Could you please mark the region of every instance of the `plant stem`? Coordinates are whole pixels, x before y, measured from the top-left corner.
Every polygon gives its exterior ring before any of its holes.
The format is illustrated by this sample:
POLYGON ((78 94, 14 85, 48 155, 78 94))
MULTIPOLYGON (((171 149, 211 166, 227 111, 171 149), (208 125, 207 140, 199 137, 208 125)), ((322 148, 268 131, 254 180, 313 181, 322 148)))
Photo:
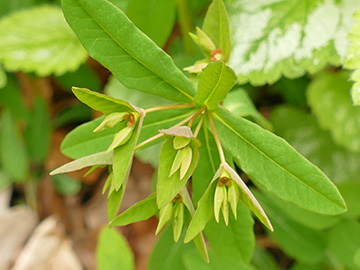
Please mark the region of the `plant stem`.
MULTIPOLYGON (((163 135, 164 137, 164 133, 160 133, 146 140, 139 144, 135 147, 135 151, 157 139, 162 137, 163 135)), ((198 112, 197 110, 196 112, 190 115, 190 116, 171 127, 172 128, 180 126, 184 124, 193 118, 198 112)))
POLYGON ((190 56, 196 55, 195 54, 195 46, 193 42, 188 33, 192 32, 193 28, 192 25, 191 18, 188 6, 188 0, 177 0, 178 12, 179 23, 180 25, 182 35, 185 51, 185 53, 190 56))
POLYGON ((212 129, 216 144, 219 152, 221 163, 222 164, 226 164, 225 156, 217 133, 215 127, 212 117, 210 113, 208 113, 208 114, 210 125, 212 129))
POLYGON ((203 123, 205 115, 203 115, 200 120, 198 124, 194 133, 194 136, 197 137, 203 123))
POLYGON ((198 116, 206 109, 205 105, 204 107, 197 111, 190 120, 188 124, 188 128, 189 126, 191 129, 193 122, 197 117, 198 116))
POLYGON ((36 185, 33 181, 33 180, 29 178, 28 180, 27 178, 24 184, 25 198, 27 204, 36 212, 38 212, 38 206, 36 196, 36 185))
POLYGON ((178 104, 176 105, 167 105, 155 107, 147 109, 144 109, 145 113, 149 113, 157 111, 173 109, 190 108, 195 106, 192 104, 178 104))

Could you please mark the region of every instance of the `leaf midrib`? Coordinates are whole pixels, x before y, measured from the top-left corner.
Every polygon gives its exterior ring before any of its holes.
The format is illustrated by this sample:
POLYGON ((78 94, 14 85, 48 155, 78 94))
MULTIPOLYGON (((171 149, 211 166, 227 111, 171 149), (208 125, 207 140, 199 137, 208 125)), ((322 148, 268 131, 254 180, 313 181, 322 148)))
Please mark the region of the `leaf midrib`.
POLYGON ((220 73, 219 78, 215 86, 206 99, 205 98, 204 104, 207 104, 208 100, 213 96, 215 92, 218 88, 220 84, 220 80, 221 81, 225 66, 225 64, 222 64, 220 73))
MULTIPOLYGON (((184 95, 192 100, 193 100, 193 97, 180 89, 176 86, 170 83, 169 81, 162 77, 151 69, 144 63, 137 58, 132 54, 115 39, 114 38, 102 25, 94 16, 92 16, 90 12, 77 0, 78 3, 86 12, 99 26, 105 33, 129 55, 139 63, 154 74, 159 78, 172 87, 177 90, 184 95)), ((107 0, 105 1, 117 8, 115 5, 107 0)), ((146 34, 145 37, 147 37, 146 34)))
MULTIPOLYGON (((322 197, 338 206, 342 209, 344 209, 341 205, 326 197, 318 191, 304 182, 300 180, 300 178, 296 176, 285 168, 272 159, 257 147, 245 138, 235 130, 229 125, 226 123, 224 119, 223 119, 215 113, 214 112, 214 116, 220 121, 229 129, 234 133, 237 135, 248 144, 251 146, 266 158, 280 168, 286 173, 290 175, 304 185, 309 188, 322 197)), ((329 180, 330 184, 333 184, 330 182, 329 180)))

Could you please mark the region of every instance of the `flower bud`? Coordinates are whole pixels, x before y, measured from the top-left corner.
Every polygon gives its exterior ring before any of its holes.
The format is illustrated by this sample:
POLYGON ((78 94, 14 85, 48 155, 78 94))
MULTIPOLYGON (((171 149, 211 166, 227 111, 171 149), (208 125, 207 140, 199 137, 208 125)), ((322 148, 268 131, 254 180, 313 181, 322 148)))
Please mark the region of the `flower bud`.
POLYGON ((104 120, 100 123, 101 124, 92 131, 95 132, 99 132, 107 128, 111 128, 115 126, 117 124, 124 121, 124 116, 130 114, 127 112, 116 112, 118 113, 113 113, 106 116, 104 120))
POLYGON ((115 148, 120 146, 126 144, 129 140, 130 139, 134 129, 134 126, 129 127, 127 126, 114 135, 114 137, 113 141, 107 150, 107 152, 109 152, 115 148))
POLYGON ((180 169, 180 180, 182 180, 185 176, 188 171, 191 164, 193 154, 192 149, 190 145, 186 145, 183 149, 179 149, 177 152, 170 170, 169 177, 173 175, 176 171, 180 169))
MULTIPOLYGON (((219 219, 220 209, 221 209, 225 199, 226 199, 226 192, 227 194, 226 187, 223 185, 222 185, 220 181, 219 182, 216 187, 215 191, 214 200, 214 215, 217 222, 219 223, 219 219)), ((227 204, 227 201, 226 202, 227 204)))
POLYGON ((235 182, 231 180, 230 184, 231 184, 228 188, 228 197, 227 199, 230 205, 235 218, 236 220, 237 218, 237 205, 239 200, 240 194, 239 188, 235 182))
POLYGON ((160 209, 159 214, 159 221, 155 234, 157 235, 162 228, 163 228, 165 224, 171 220, 173 208, 173 203, 171 202, 167 204, 167 205, 160 209))
POLYGON ((174 240, 176 242, 179 240, 182 230, 184 222, 184 204, 181 202, 176 202, 174 208, 173 226, 173 230, 174 240))

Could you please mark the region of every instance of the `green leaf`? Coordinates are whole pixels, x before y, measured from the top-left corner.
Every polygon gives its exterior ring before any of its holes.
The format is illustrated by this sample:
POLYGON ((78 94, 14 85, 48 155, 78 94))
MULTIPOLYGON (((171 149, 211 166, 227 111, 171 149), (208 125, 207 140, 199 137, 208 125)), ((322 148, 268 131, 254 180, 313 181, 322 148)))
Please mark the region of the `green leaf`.
POLYGON ((125 179, 123 184, 118 191, 115 190, 113 186, 113 174, 111 173, 112 174, 108 177, 111 177, 111 181, 110 190, 108 194, 107 213, 109 222, 115 218, 118 214, 124 195, 128 179, 128 178, 125 179))
POLYGON ((69 124, 79 123, 83 123, 90 120, 92 116, 92 109, 86 105, 82 103, 79 102, 75 104, 70 104, 58 113, 55 116, 52 120, 52 127, 55 129, 63 126, 69 124))
POLYGON ((101 231, 99 236, 97 248, 96 253, 97 269, 101 270, 105 270, 122 269, 131 270, 135 269, 134 256, 128 243, 123 235, 119 233, 114 229, 104 227, 101 231))
POLYGON ((140 131, 141 131, 143 120, 143 115, 141 117, 136 125, 129 141, 125 144, 115 148, 113 152, 114 153, 113 158, 113 183, 115 190, 119 190, 124 181, 128 178, 130 171, 133 159, 136 144, 138 140, 140 131))
POLYGON ((183 258, 185 268, 182 269, 191 270, 216 270, 220 269, 233 270, 256 270, 250 266, 248 266, 239 261, 230 261, 226 260, 222 257, 211 250, 210 251, 210 263, 206 263, 198 253, 195 249, 190 249, 185 251, 183 258))
MULTIPOLYGON (((154 247, 150 256, 149 261, 148 270, 184 270, 185 268, 183 261, 183 255, 185 251, 194 247, 193 243, 184 244, 181 237, 178 242, 174 243, 173 237, 172 230, 171 226, 168 226, 161 234, 156 243, 154 247)), ((201 257, 199 253, 200 259, 201 257)))
POLYGON ((280 269, 276 260, 272 254, 265 249, 260 247, 257 244, 255 247, 255 251, 251 260, 251 264, 257 269, 260 270, 264 269, 269 270, 278 270, 280 269))
POLYGON ((41 163, 45 162, 49 150, 50 142, 50 122, 48 109, 45 100, 40 98, 35 98, 33 106, 33 111, 31 112, 29 121, 25 133, 25 138, 29 155, 34 162, 41 163))
POLYGON ((143 200, 135 204, 122 213, 113 220, 111 221, 109 225, 112 226, 125 226, 131 223, 137 222, 140 221, 145 220, 153 216, 158 212, 158 208, 156 202, 156 195, 157 194, 153 193, 152 194, 143 200))
POLYGON ((194 101, 196 106, 199 107, 206 106, 209 112, 215 111, 217 109, 218 105, 226 96, 228 92, 235 84, 236 80, 236 76, 232 69, 227 66, 222 62, 215 62, 207 65, 200 75, 199 82, 198 91, 195 97, 194 101))
POLYGON ((335 142, 340 145, 345 147, 351 151, 355 151, 360 152, 360 142, 358 139, 360 135, 360 127, 358 123, 360 115, 360 108, 356 106, 353 106, 349 97, 349 93, 351 86, 351 82, 348 81, 349 72, 338 72, 336 73, 321 73, 315 78, 309 86, 307 91, 308 101, 312 109, 313 114, 317 117, 320 126, 324 129, 329 130, 335 142))
POLYGON ((294 150, 286 141, 250 122, 242 118, 233 115, 225 109, 219 108, 214 117, 215 126, 218 134, 223 145, 232 155, 238 164, 255 183, 263 187, 285 201, 289 201, 305 209, 322 214, 338 214, 346 211, 346 205, 335 185, 316 167, 294 150))
POLYGON ((128 102, 103 95, 93 91, 83 88, 77 88, 73 87, 72 89, 75 95, 79 100, 87 105, 93 109, 101 112, 106 115, 116 112, 134 112, 135 110, 128 102))
POLYGON ((295 262, 297 263, 294 263, 290 269, 291 270, 321 270, 325 269, 323 267, 319 265, 315 265, 303 263, 295 262))
POLYGON ((143 0, 130 0, 128 5, 127 12, 128 16, 136 26, 153 40, 159 47, 163 47, 169 36, 173 28, 175 22, 176 8, 176 0, 157 0, 153 1, 143 0))
POLYGON ((227 62, 229 58, 230 54, 231 46, 230 37, 229 20, 225 5, 222 0, 214 0, 212 4, 210 5, 204 20, 204 23, 202 29, 210 38, 215 44, 217 48, 221 48, 224 56, 224 61, 227 62))
POLYGON ((249 117, 255 120, 258 124, 267 129, 272 131, 273 129, 272 125, 256 108, 249 96, 245 90, 241 88, 237 88, 229 93, 225 99, 224 98, 223 106, 235 115, 243 117, 249 117))
POLYGON ((107 84, 106 84, 104 92, 109 96, 113 97, 117 99, 125 100, 134 105, 141 108, 147 108, 159 106, 166 105, 174 104, 174 102, 168 100, 148 93, 133 89, 129 89, 120 82, 113 76, 111 76, 107 84))
POLYGON ((0 89, 4 87, 6 85, 7 81, 7 76, 5 72, 1 66, 0 67, 0 89))
POLYGON ((344 60, 344 68, 350 69, 354 69, 351 79, 355 82, 351 90, 352 98, 354 105, 360 105, 360 57, 358 52, 360 51, 360 38, 359 34, 360 30, 360 11, 358 10, 354 15, 354 17, 357 22, 350 31, 348 38, 351 42, 351 44, 344 60))
POLYGON ((77 194, 80 190, 82 185, 81 186, 81 182, 77 180, 72 178, 65 174, 61 174, 57 175, 54 175, 53 178, 54 184, 56 189, 58 193, 65 196, 69 196, 77 194))
POLYGON ((104 0, 94 0, 90 2, 86 0, 63 0, 62 5, 65 17, 91 56, 111 71, 125 86, 157 95, 177 102, 186 103, 191 103, 195 92, 195 86, 183 74, 175 65, 171 58, 152 41, 134 26, 124 13, 114 5, 108 1, 104 0), (87 31, 83 29, 92 29, 87 31))
POLYGON ((359 181, 354 181, 352 182, 348 182, 338 185, 338 187, 345 200, 348 207, 348 211, 345 214, 346 216, 355 217, 355 218, 360 216, 360 206, 359 202, 360 194, 360 186, 359 181))
POLYGON ((187 181, 192 174, 198 162, 199 157, 199 153, 197 147, 191 141, 190 145, 193 154, 192 158, 191 163, 187 172, 181 181, 180 178, 180 170, 177 171, 169 177, 171 167, 176 155, 177 151, 173 147, 172 141, 169 137, 164 143, 161 150, 159 159, 160 161, 158 173, 157 188, 157 199, 158 207, 160 208, 164 206, 176 196, 185 185, 187 181))
POLYGON ((248 264, 253 254, 255 245, 255 238, 253 230, 254 221, 250 212, 242 202, 237 205, 237 213, 238 217, 236 221, 231 213, 228 226, 227 227, 221 218, 221 223, 216 223, 215 219, 209 221, 205 229, 205 235, 214 251, 223 258, 229 261, 235 262, 239 261, 245 264, 248 264))
POLYGON ((112 142, 114 137, 115 132, 117 127, 112 128, 108 128, 98 133, 94 133, 93 130, 103 121, 105 117, 99 117, 99 118, 81 125, 77 127, 69 133, 67 135, 63 141, 61 145, 61 149, 62 153, 74 159, 79 158, 106 151, 112 142))
POLYGON ((87 54, 74 34, 66 23, 60 8, 53 6, 43 6, 14 13, 4 18, 0 22, 0 38, 2 41, 0 45, 0 60, 4 65, 5 69, 9 71, 14 71, 33 72, 40 76, 46 76, 53 74, 60 75, 68 71, 76 70, 87 58, 87 54))
POLYGON ((274 227, 274 232, 270 236, 274 238, 278 242, 285 253, 298 260, 309 263, 315 263, 321 260, 322 257, 325 250, 325 242, 321 234, 318 232, 305 227, 298 223, 293 221, 287 217, 285 213, 282 212, 280 208, 261 193, 254 191, 253 192, 265 209, 274 227))
POLYGON ((102 152, 87 156, 77 159, 65 164, 54 170, 49 175, 53 175, 70 172, 82 169, 86 167, 88 167, 98 165, 108 165, 113 163, 113 153, 111 152, 109 153, 105 152, 102 152))
POLYGON ((1 169, 0 170, 0 191, 5 189, 11 185, 12 183, 12 181, 10 177, 1 169))
POLYGON ((343 264, 344 268, 351 270, 360 269, 360 262, 357 258, 357 253, 359 252, 360 242, 360 224, 353 220, 346 220, 332 228, 333 229, 329 232, 328 241, 328 247, 329 251, 339 262, 343 264))
POLYGON ((255 85, 261 85, 267 83, 274 83, 283 75, 289 78, 293 78, 301 76, 306 72, 314 73, 321 70, 328 63, 339 66, 347 51, 350 42, 345 38, 355 22, 350 16, 360 7, 360 2, 351 0, 336 1, 326 0, 286 0, 274 1, 266 0, 257 2, 247 1, 232 1, 228 6, 230 22, 231 27, 234 31, 232 36, 233 42, 232 56, 229 63, 238 76, 238 82, 243 83, 248 81, 255 85))
POLYGON ((3 111, 1 116, 0 141, 0 155, 2 167, 6 174, 18 182, 24 182, 28 176, 29 166, 29 162, 24 143, 22 139, 18 128, 11 113, 7 110, 3 111))
POLYGON ((271 119, 274 125, 276 133, 284 138, 296 149, 321 169, 336 183, 341 183, 348 180, 360 181, 360 168, 358 165, 360 162, 360 154, 351 152, 335 143, 331 137, 331 134, 327 131, 322 130, 319 126, 314 116, 310 115, 299 109, 283 106, 285 107, 279 107, 272 112, 271 119))

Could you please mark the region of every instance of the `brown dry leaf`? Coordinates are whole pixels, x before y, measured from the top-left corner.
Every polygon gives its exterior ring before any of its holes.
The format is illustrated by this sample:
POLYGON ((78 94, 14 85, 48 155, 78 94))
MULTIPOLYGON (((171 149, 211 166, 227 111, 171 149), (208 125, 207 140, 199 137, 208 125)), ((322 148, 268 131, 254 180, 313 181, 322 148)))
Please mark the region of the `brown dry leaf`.
POLYGON ((77 270, 83 269, 80 263, 72 249, 71 244, 65 236, 64 227, 53 217, 49 217, 42 221, 32 234, 25 247, 19 256, 12 270, 77 270))

